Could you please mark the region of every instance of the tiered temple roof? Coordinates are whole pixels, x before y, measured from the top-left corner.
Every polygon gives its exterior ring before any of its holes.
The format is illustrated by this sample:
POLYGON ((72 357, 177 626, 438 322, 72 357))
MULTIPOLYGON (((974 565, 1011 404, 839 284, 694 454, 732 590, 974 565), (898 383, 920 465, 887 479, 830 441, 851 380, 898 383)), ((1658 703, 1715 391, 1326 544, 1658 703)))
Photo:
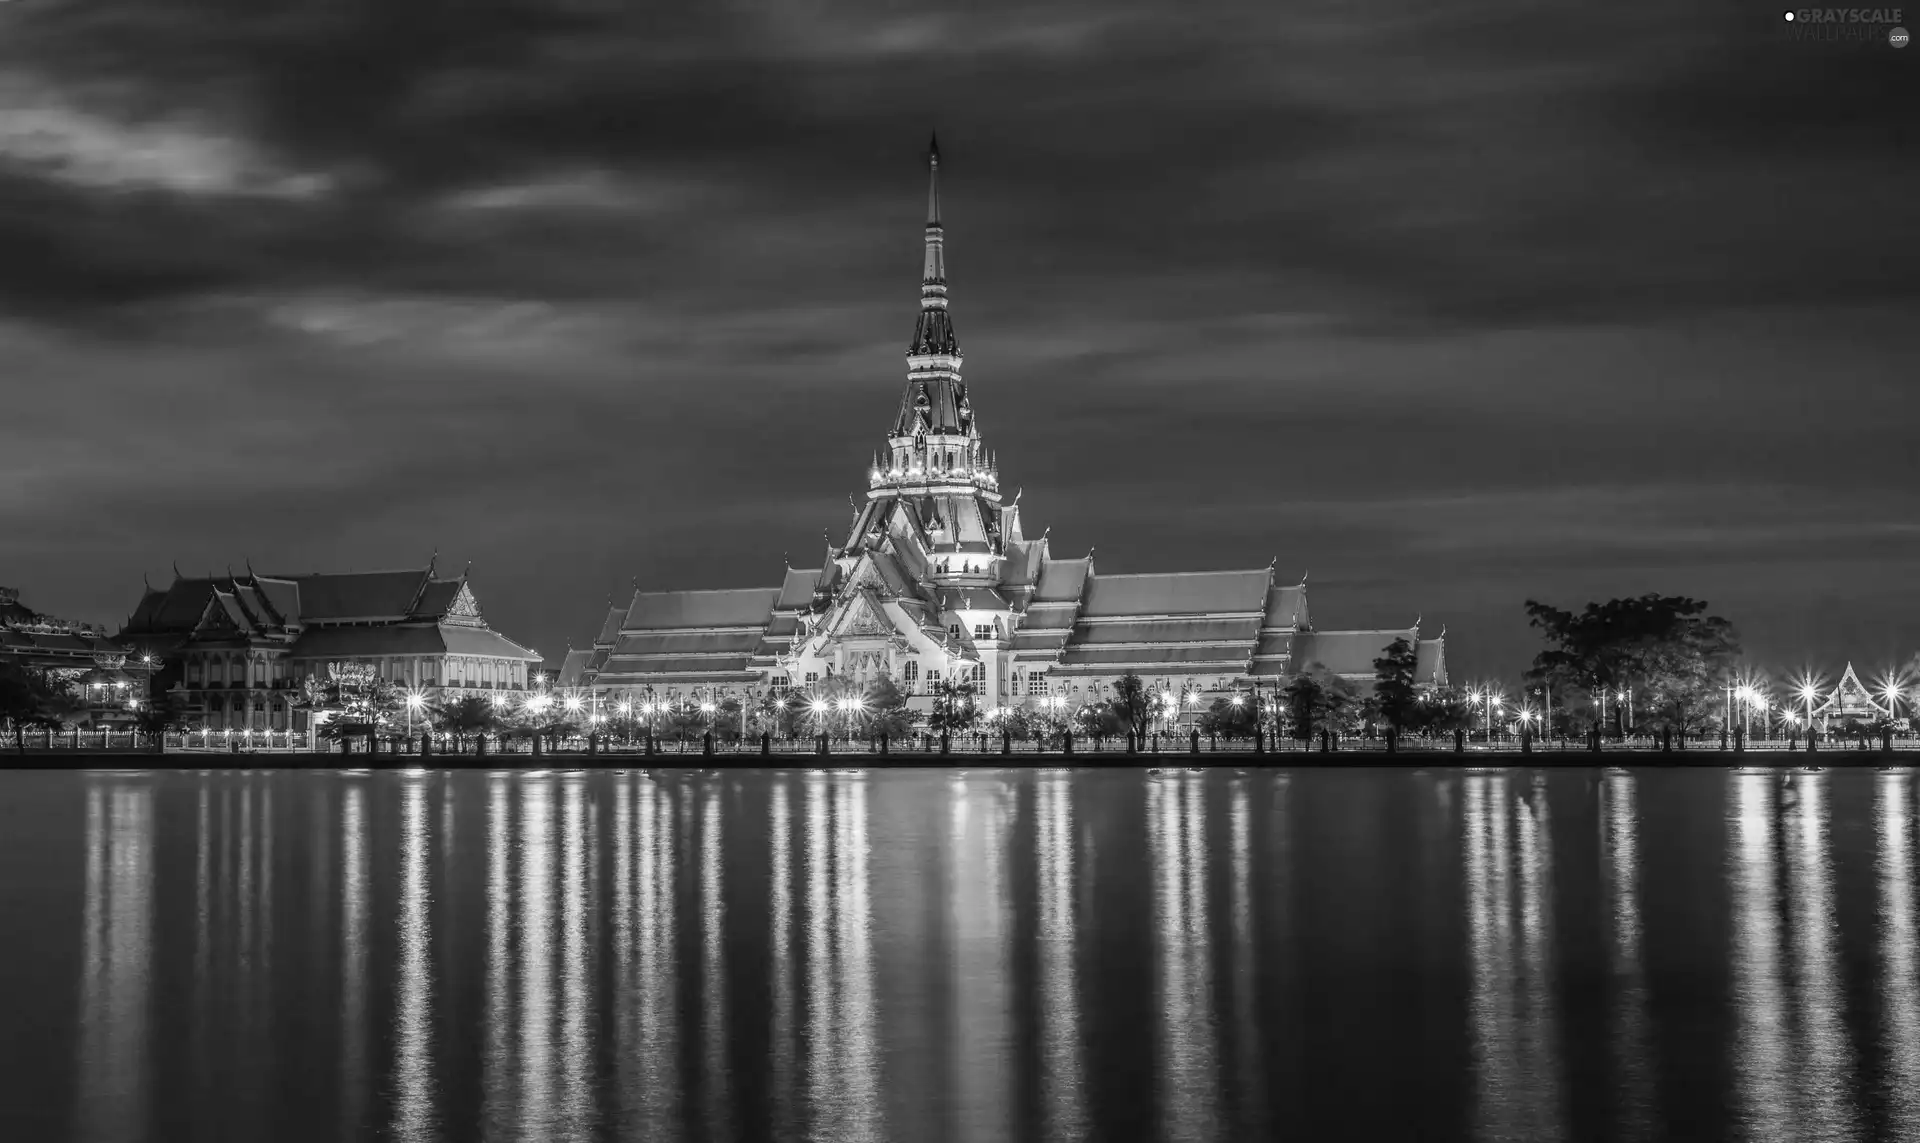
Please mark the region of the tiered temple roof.
POLYGON ((348 658, 405 655, 435 656, 450 655, 535 662, 539 656, 487 626, 465 576, 438 577, 432 562, 425 568, 396 571, 275 575, 178 576, 165 588, 148 587, 119 635, 123 641, 156 649, 188 643, 282 646, 295 658, 348 658))
POLYGON ((89 670, 99 662, 108 662, 125 655, 125 648, 108 639, 104 630, 94 625, 63 620, 39 613, 19 602, 19 592, 14 588, 0 587, 0 660, 30 667, 89 670))

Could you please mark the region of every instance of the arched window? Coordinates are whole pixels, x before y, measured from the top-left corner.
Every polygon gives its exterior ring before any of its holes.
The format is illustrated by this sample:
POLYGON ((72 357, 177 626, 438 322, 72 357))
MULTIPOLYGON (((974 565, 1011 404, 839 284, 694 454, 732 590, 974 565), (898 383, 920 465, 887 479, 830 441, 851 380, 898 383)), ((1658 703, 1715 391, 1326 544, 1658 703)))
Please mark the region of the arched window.
POLYGON ((907 693, 913 693, 919 678, 919 664, 915 661, 910 660, 903 666, 903 679, 907 693))

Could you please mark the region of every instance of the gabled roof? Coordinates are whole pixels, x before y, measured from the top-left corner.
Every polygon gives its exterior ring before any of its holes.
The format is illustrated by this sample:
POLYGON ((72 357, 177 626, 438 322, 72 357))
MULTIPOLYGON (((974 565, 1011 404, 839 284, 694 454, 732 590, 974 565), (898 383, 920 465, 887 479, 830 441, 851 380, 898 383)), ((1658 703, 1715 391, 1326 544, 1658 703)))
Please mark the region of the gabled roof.
POLYGON ((636 592, 624 624, 625 631, 714 627, 766 627, 771 611, 782 595, 784 588, 755 588, 656 592, 636 592))
POLYGON ((1261 613, 1272 576, 1269 568, 1250 571, 1200 572, 1092 576, 1080 614, 1082 618, 1154 615, 1261 613))
POLYGON ((1419 641, 1416 647, 1416 663, 1415 676, 1418 685, 1443 687, 1447 685, 1447 674, 1445 658, 1444 633, 1439 637, 1419 641))
POLYGON ((594 641, 596 646, 611 645, 618 639, 620 630, 627 613, 626 609, 618 607, 610 607, 599 634, 594 641))
POLYGON ((567 688, 583 686, 585 682, 584 673, 592 657, 591 650, 570 650, 565 654, 562 664, 557 673, 555 683, 559 687, 567 688))
POLYGON ((1812 712, 1814 716, 1847 713, 1865 713, 1869 711, 1877 715, 1890 717, 1889 709, 1860 681, 1852 665, 1848 661, 1841 678, 1825 702, 1812 712))
POLYGON ((410 617, 426 619, 437 619, 446 615, 458 597, 464 582, 463 578, 442 580, 430 580, 423 586, 418 600, 410 610, 410 617))
POLYGON ((1300 632, 1293 637, 1293 666, 1296 671, 1306 671, 1319 664, 1337 675, 1372 677, 1375 673, 1374 660, 1382 656, 1386 647, 1399 638, 1418 645, 1418 628, 1393 630, 1300 632))
POLYGON ((1037 587, 1034 598, 1035 602, 1061 602, 1078 601, 1082 596, 1091 563, 1087 558, 1056 560, 1048 558, 1043 560, 1038 572, 1037 587))
POLYGON ((788 568, 774 607, 784 610, 802 609, 811 606, 815 589, 821 574, 821 569, 807 570, 788 568))
POLYGON ((298 589, 302 606, 301 618, 308 623, 351 620, 380 619, 398 620, 410 615, 430 580, 430 570, 424 569, 347 573, 325 573, 280 577, 292 582, 298 589))
POLYGON ((1302 583, 1297 585, 1276 585, 1271 588, 1266 599, 1264 627, 1289 627, 1310 628, 1311 623, 1306 596, 1306 585, 1302 583))

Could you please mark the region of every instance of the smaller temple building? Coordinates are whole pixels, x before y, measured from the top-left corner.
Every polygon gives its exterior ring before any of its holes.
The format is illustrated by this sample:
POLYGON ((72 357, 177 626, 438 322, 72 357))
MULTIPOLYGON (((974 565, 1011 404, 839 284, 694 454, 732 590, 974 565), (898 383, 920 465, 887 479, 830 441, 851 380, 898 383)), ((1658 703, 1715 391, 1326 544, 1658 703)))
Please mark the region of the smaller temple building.
POLYGON ((127 648, 111 640, 101 626, 57 618, 37 612, 21 602, 18 589, 0 586, 0 663, 53 672, 71 683, 85 707, 85 720, 92 726, 118 725, 131 720, 136 705, 147 693, 146 673, 136 654, 130 663, 127 648))
POLYGON ((1813 708, 1811 715, 1815 725, 1825 730, 1853 723, 1875 723, 1895 719, 1891 705, 1876 695, 1859 680, 1850 661, 1846 666, 1842 678, 1823 703, 1813 708))
POLYGON ((149 585, 118 638, 139 656, 149 654, 157 665, 156 689, 180 697, 194 726, 212 730, 305 731, 305 713, 297 708, 307 677, 325 678, 330 664, 357 663, 372 666, 381 678, 432 697, 465 692, 527 691, 530 668, 541 656, 488 627, 465 573, 442 578, 432 560, 425 568, 391 571, 271 575, 179 576, 164 589, 149 585))

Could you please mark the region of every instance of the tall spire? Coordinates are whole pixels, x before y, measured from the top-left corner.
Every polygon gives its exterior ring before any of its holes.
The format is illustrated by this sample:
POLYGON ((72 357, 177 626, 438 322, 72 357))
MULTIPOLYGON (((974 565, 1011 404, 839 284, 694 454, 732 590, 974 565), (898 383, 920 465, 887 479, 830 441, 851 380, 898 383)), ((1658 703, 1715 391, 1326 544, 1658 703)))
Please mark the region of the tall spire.
POLYGON ((930 141, 928 156, 929 180, 927 221, 925 225, 922 294, 922 309, 916 324, 914 339, 908 350, 909 356, 957 355, 957 342, 947 310, 947 293, 944 257, 944 234, 940 216, 939 191, 939 154, 936 135, 930 141))

